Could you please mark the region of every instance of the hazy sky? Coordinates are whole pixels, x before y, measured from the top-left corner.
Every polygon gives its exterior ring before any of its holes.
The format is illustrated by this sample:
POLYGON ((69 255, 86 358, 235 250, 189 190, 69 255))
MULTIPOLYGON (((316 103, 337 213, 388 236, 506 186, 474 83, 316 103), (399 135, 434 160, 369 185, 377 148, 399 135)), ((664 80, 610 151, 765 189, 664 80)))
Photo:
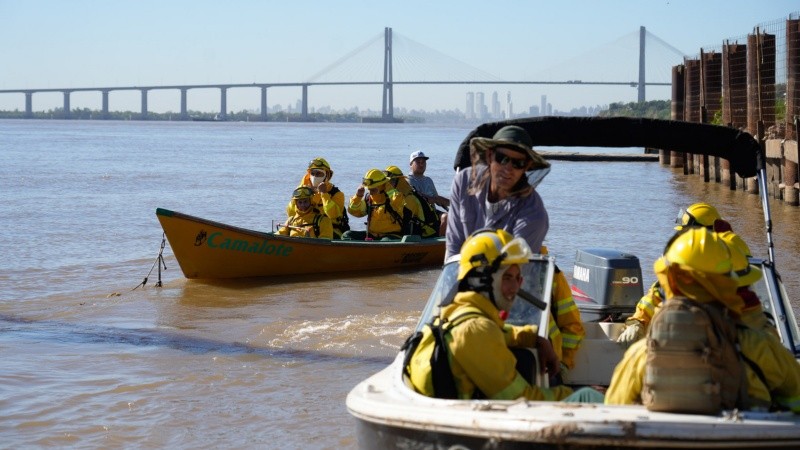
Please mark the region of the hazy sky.
MULTIPOLYGON (((186 84, 303 82, 384 32, 385 26, 402 36, 446 56, 438 64, 449 67, 467 65, 503 80, 541 80, 543 72, 570 79, 602 79, 605 69, 592 62, 591 56, 608 55, 635 73, 637 61, 615 56, 615 42, 638 31, 641 26, 689 56, 698 54, 701 47, 720 46, 725 39, 742 38, 760 24, 784 19, 800 10, 798 0, 658 0, 549 0, 366 1, 344 0, 307 1, 231 0, 137 0, 0 0, 0 89, 167 85, 186 84)), ((395 107, 431 109, 464 109, 466 91, 511 93, 516 111, 524 110, 545 94, 556 109, 637 99, 635 89, 628 87, 442 87, 395 88, 395 107)), ((339 88, 309 88, 309 106, 381 108, 381 87, 339 88)), ((228 92, 228 110, 255 109, 261 104, 259 89, 236 89, 228 92)), ((219 110, 219 90, 190 90, 188 109, 210 111, 219 110)), ((148 103, 150 111, 179 111, 179 91, 150 91, 148 103)), ((111 110, 140 109, 139 91, 110 93, 111 110)), ((301 94, 299 88, 273 88, 268 91, 269 106, 294 104, 301 94)), ((71 107, 101 108, 100 93, 72 93, 71 107)), ((61 93, 33 95, 34 111, 63 105, 61 93)), ((24 95, 0 94, 1 109, 24 109, 24 95)), ((381 73, 381 43, 374 46, 374 65, 366 73, 381 73)), ((669 88, 649 88, 648 98, 669 98, 669 88)), ((424 61, 405 61, 425 68, 438 53, 427 50, 424 61)), ((635 45, 625 50, 637 52, 635 45)))

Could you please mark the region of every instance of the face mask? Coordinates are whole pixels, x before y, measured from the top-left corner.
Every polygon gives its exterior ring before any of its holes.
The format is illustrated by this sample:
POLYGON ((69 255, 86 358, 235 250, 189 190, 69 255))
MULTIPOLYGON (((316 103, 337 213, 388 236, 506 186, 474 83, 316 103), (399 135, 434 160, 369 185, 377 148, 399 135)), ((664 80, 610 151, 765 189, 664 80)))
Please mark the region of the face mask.
POLYGON ((325 179, 325 177, 324 176, 320 177, 315 176, 311 176, 310 179, 311 183, 313 187, 318 187, 325 179))

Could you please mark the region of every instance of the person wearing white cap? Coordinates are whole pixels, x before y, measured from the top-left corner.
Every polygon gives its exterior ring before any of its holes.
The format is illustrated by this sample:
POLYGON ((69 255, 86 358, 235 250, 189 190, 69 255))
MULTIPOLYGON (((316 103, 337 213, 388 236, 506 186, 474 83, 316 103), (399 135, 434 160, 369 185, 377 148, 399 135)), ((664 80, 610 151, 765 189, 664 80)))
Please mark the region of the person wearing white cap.
POLYGON ((430 177, 424 175, 429 157, 427 157, 423 151, 414 151, 409 157, 410 172, 407 178, 412 187, 432 205, 437 205, 445 209, 449 207, 450 201, 445 197, 439 195, 433 181, 430 177))

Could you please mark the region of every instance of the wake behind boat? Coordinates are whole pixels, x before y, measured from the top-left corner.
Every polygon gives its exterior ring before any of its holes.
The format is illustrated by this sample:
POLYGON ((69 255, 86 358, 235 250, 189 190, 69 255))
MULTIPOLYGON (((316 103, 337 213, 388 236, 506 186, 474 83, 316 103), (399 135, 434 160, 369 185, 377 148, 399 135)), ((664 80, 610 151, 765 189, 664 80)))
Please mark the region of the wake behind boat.
POLYGON ((386 269, 402 269, 441 265, 444 259, 444 238, 421 239, 417 236, 405 236, 399 241, 355 241, 289 237, 270 232, 263 232, 241 228, 164 209, 158 207, 156 214, 185 277, 208 279, 281 276, 386 269))
MULTIPOLYGON (((346 399, 348 411, 356 418, 359 446, 363 448, 548 448, 568 449, 609 448, 800 448, 800 416, 789 412, 759 412, 728 410, 716 415, 689 414, 651 411, 640 405, 613 405, 515 400, 458 400, 431 398, 416 392, 404 370, 406 352, 401 350, 391 365, 355 386, 346 399)), ((615 118, 607 119, 549 117, 484 124, 469 134, 462 144, 455 165, 463 168, 469 165, 468 141, 473 137, 490 137, 501 127, 514 124, 525 128, 534 140, 534 145, 600 147, 652 147, 728 158, 732 170, 744 177, 758 176, 767 228, 768 254, 766 259, 751 258, 750 263, 762 269, 763 277, 753 288, 762 302, 765 313, 772 318, 782 343, 796 358, 800 357, 800 332, 780 277, 775 267, 765 176, 763 149, 750 134, 726 127, 660 120, 615 118)), ((622 299, 618 292, 623 273, 615 255, 626 255, 622 252, 599 248, 583 251, 584 259, 578 256, 573 274, 595 286, 582 291, 607 292, 607 296, 594 296, 596 303, 578 302, 586 335, 575 357, 576 363, 563 382, 574 387, 609 385, 613 371, 623 354, 616 340, 623 328, 622 318, 632 313, 641 294, 622 299), (598 273, 589 277, 586 261, 597 262, 598 273)), ((546 301, 545 309, 539 310, 518 299, 509 315, 508 323, 538 325, 539 335, 546 338, 554 260, 552 256, 536 255, 530 261, 532 276, 526 276, 525 288, 533 297, 546 301)), ((455 293, 459 260, 455 257, 445 265, 421 315, 416 331, 422 330, 455 293)), ((534 374, 523 374, 531 382, 546 388, 546 382, 534 374)))

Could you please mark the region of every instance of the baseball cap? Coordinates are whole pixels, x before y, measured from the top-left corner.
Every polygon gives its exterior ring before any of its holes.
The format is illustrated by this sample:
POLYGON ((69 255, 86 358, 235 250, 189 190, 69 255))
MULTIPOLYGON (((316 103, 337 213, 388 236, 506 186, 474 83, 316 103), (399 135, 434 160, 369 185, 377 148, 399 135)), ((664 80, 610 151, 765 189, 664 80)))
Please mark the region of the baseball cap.
POLYGON ((430 159, 421 151, 416 151, 412 153, 411 154, 409 158, 409 163, 413 162, 415 159, 420 158, 426 160, 430 159))

